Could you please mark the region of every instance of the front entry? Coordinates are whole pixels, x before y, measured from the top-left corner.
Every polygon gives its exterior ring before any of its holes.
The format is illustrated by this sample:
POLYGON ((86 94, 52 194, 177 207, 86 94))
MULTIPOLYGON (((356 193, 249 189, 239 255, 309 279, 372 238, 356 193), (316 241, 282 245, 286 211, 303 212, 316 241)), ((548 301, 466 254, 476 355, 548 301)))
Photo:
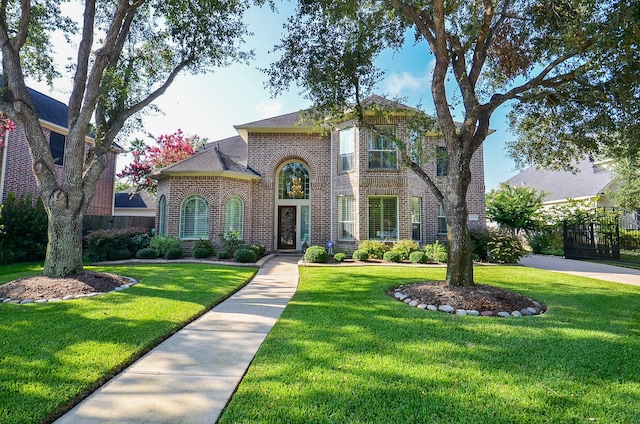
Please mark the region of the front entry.
POLYGON ((297 206, 278 206, 278 239, 277 248, 280 250, 289 250, 296 249, 297 232, 296 231, 297 215, 296 217, 297 206))

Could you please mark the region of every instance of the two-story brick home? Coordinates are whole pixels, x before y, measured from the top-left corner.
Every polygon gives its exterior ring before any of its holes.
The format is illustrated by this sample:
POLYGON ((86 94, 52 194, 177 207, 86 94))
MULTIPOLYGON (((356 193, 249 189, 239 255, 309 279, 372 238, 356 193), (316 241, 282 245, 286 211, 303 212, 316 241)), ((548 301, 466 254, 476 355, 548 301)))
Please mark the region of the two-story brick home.
MULTIPOLYGON (((0 147, 0 200, 5 203, 8 193, 13 192, 19 197, 31 195, 34 200, 39 196, 39 192, 36 180, 32 170, 32 161, 26 136, 18 125, 15 131, 7 132, 4 141, 4 147, 0 147)), ((39 116, 42 129, 49 139, 52 155, 59 171, 61 171, 64 161, 65 140, 67 135, 68 109, 67 105, 35 90, 29 89, 30 94, 39 116)), ((96 215, 109 216, 113 214, 113 210, 115 179, 115 162, 117 152, 115 148, 109 157, 108 163, 99 180, 95 195, 87 211, 87 215, 96 215)), ((87 136, 87 148, 92 141, 91 137, 87 136)))
MULTIPOLYGON (((391 133, 401 139, 408 136, 407 115, 401 109, 390 117, 371 119, 380 131, 357 127, 354 120, 346 120, 331 127, 319 128, 304 124, 298 112, 236 126, 238 136, 210 143, 191 157, 163 169, 154 176, 158 181, 158 233, 177 236, 185 242, 202 238, 218 242, 220 235, 237 230, 247 243, 264 245, 268 251, 302 250, 303 245, 326 245, 330 241, 337 247, 352 252, 361 240, 372 239, 391 242, 403 239, 412 239, 423 244, 446 239, 446 225, 442 209, 423 181, 403 164, 391 133)), ((485 216, 483 151, 479 149, 472 160, 473 180, 468 192, 469 228, 484 228, 485 216)), ((437 182, 442 183, 447 171, 446 156, 434 154, 438 149, 443 150, 435 134, 424 136, 434 153, 430 162, 420 165, 437 182)), ((375 96, 372 100, 389 101, 375 96)))

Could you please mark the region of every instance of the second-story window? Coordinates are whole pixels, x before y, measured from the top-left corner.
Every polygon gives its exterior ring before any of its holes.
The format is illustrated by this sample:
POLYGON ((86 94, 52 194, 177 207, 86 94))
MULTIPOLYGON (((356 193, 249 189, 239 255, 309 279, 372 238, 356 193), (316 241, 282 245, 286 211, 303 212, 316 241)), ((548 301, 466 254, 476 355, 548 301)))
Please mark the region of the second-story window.
POLYGON ((55 165, 64 165, 64 156, 66 137, 59 133, 50 130, 50 140, 49 138, 50 149, 55 165))
POLYGON ((448 176, 449 158, 448 153, 446 147, 442 147, 438 146, 436 152, 436 176, 448 176))
POLYGON ((355 134, 355 128, 353 127, 343 129, 339 133, 339 155, 338 170, 341 172, 346 172, 354 169, 355 134))
POLYGON ((376 130, 372 130, 369 132, 368 155, 368 169, 397 169, 397 147, 394 140, 396 135, 396 127, 391 125, 386 125, 382 126, 378 126, 376 130))

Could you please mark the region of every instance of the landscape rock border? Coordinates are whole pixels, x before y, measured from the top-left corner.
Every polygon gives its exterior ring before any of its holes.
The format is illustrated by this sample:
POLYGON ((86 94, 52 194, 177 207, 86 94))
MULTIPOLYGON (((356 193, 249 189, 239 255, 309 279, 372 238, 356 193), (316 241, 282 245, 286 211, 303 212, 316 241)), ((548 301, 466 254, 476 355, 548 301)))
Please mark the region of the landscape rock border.
POLYGON ((519 317, 539 315, 545 311, 542 305, 538 302, 534 300, 531 300, 534 306, 510 312, 506 311, 480 311, 474 310, 456 309, 451 306, 445 304, 437 306, 436 305, 420 303, 405 294, 403 294, 399 289, 395 291, 394 297, 398 300, 410 306, 429 311, 440 312, 464 316, 483 316, 490 317, 494 316, 503 318, 512 317, 519 317))
POLYGON ((31 299, 20 299, 4 298, 0 297, 0 303, 21 304, 21 305, 28 304, 36 304, 53 303, 96 296, 99 295, 116 291, 121 291, 131 287, 137 284, 139 281, 131 277, 120 276, 130 282, 117 287, 113 291, 103 292, 96 292, 81 294, 70 294, 61 298, 39 299, 35 300, 31 299))

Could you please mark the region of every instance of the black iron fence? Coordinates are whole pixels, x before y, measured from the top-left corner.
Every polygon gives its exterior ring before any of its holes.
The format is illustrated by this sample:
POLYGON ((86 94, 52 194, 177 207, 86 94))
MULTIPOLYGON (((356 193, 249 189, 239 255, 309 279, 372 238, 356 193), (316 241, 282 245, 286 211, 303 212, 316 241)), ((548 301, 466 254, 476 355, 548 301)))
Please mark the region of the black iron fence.
POLYGON ((638 213, 615 208, 598 208, 589 211, 579 218, 571 221, 565 221, 563 226, 564 252, 566 258, 582 259, 591 258, 613 260, 624 260, 636 262, 640 262, 640 217, 638 213))

